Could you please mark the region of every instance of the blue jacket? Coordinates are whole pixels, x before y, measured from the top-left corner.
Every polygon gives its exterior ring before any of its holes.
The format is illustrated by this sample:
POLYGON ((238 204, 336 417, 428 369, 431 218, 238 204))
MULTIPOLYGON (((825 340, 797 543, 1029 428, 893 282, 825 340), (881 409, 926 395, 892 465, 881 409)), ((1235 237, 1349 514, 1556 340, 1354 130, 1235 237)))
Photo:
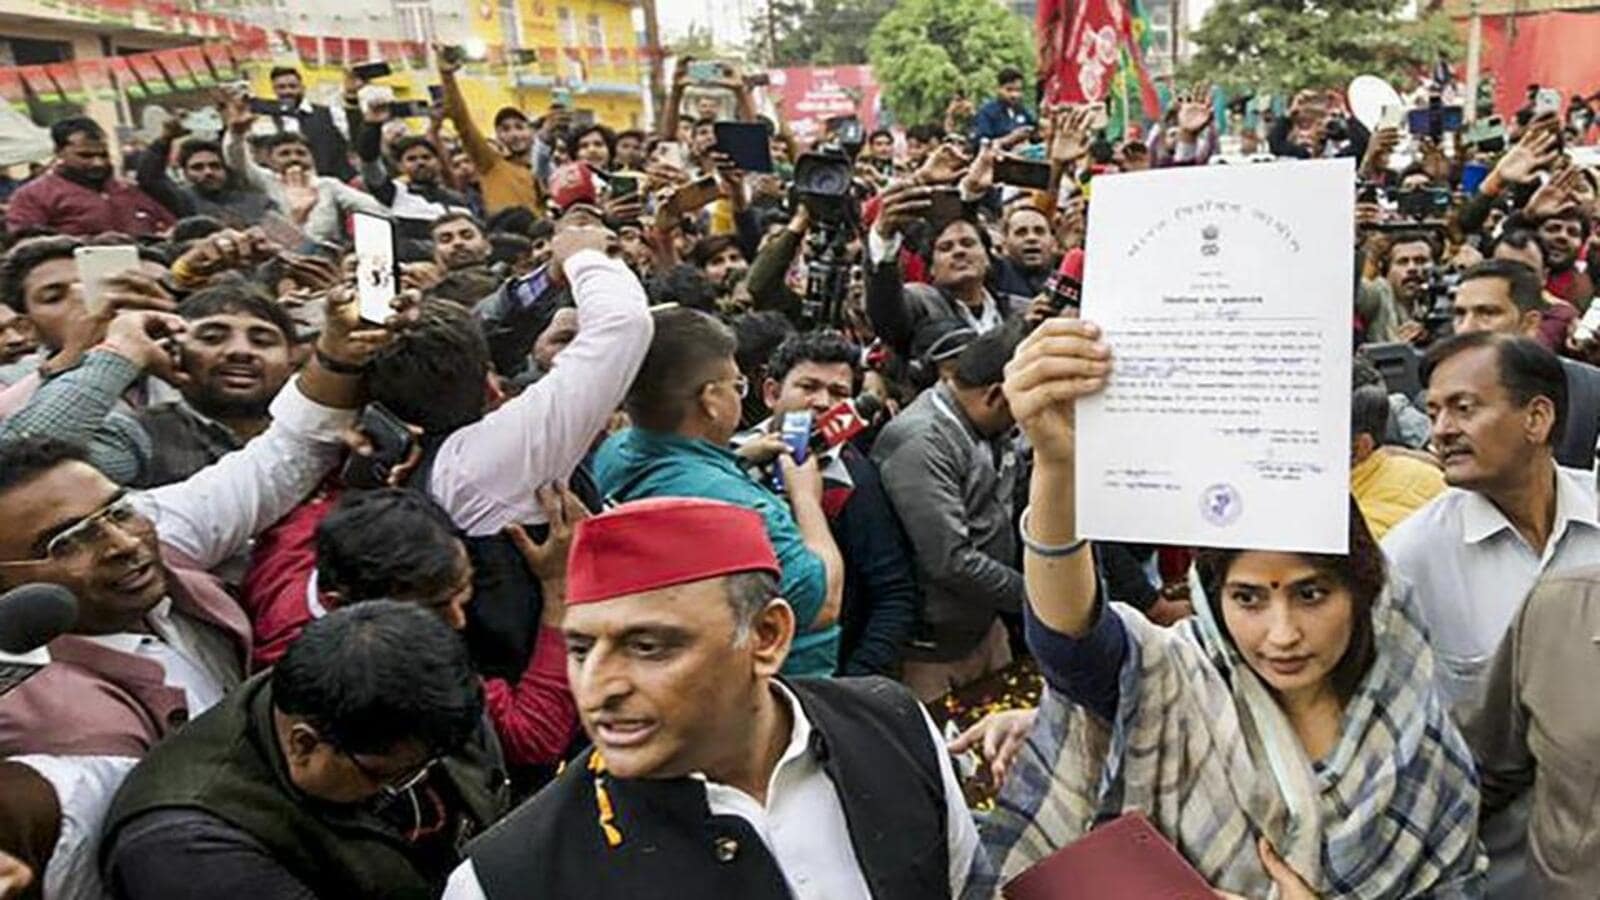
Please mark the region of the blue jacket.
POLYGON ((811 631, 806 626, 815 620, 826 600, 826 573, 822 561, 806 547, 786 501, 746 475, 733 452, 702 440, 633 428, 607 438, 594 457, 593 470, 600 491, 609 499, 622 502, 644 498, 670 496, 714 499, 753 509, 762 515, 782 571, 780 593, 794 609, 799 630, 782 671, 787 676, 832 676, 837 664, 840 632, 837 624, 811 631))
POLYGON ((979 138, 997 139, 1005 137, 1020 127, 1037 125, 1037 121, 1033 114, 1023 106, 1012 107, 997 97, 985 103, 977 112, 973 125, 975 136, 979 138))
POLYGON ((899 672, 904 645, 913 633, 920 604, 911 547, 872 461, 849 443, 843 446, 839 461, 848 474, 849 484, 839 485, 829 479, 831 468, 825 470, 825 509, 830 510, 830 525, 845 565, 844 599, 840 619, 842 634, 839 674, 847 676, 882 675, 894 678, 899 672), (845 498, 835 513, 827 497, 838 490, 845 498))

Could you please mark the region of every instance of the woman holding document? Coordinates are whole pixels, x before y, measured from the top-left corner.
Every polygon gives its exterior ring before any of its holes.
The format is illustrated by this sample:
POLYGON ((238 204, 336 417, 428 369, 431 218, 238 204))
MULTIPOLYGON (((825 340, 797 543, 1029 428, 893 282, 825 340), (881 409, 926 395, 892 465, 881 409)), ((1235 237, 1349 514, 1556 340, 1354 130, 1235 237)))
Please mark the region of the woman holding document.
POLYGON ((980 896, 1085 834, 1093 825, 1129 811, 1141 810, 1212 887, 1248 897, 1472 897, 1481 895, 1482 859, 1477 838, 1478 794, 1469 751, 1433 689, 1432 655, 1403 595, 1390 589, 1381 552, 1354 511, 1348 556, 1246 551, 1203 551, 1193 575, 1196 616, 1169 628, 1158 628, 1133 609, 1100 600, 1092 553, 1075 532, 1074 407, 1076 399, 1103 389, 1113 363, 1093 324, 1060 318, 1048 320, 1025 341, 1010 364, 1005 388, 1013 413, 1036 449, 1029 510, 1023 517, 1028 639, 1049 684, 1036 726, 1014 764, 984 838, 995 871, 973 885, 980 896))

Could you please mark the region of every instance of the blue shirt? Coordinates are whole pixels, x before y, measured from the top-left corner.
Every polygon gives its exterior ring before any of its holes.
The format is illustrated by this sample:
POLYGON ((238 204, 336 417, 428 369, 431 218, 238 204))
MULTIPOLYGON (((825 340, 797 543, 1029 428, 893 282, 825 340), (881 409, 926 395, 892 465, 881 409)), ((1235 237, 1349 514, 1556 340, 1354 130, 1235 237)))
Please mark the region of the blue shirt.
POLYGON ((998 139, 1007 136, 1017 129, 1036 125, 1036 119, 1025 107, 1011 105, 997 97, 985 103, 976 114, 974 122, 974 133, 979 138, 998 139))
POLYGON ((752 509, 762 515, 781 568, 780 593, 794 610, 799 629, 781 672, 790 676, 830 676, 836 670, 840 632, 836 623, 816 630, 805 627, 816 619, 826 598, 826 573, 822 561, 806 547, 787 503, 772 490, 747 476, 732 451, 706 441, 668 433, 632 428, 606 439, 594 457, 593 470, 599 489, 609 499, 622 502, 653 497, 694 497, 718 500, 752 509))

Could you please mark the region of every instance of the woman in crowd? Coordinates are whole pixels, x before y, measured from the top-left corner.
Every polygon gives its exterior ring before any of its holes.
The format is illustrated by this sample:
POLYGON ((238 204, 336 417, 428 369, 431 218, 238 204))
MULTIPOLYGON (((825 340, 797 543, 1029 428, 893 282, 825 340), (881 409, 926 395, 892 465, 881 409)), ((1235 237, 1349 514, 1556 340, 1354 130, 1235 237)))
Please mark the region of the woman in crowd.
POLYGON ((1037 723, 1010 774, 985 839, 993 870, 974 880, 971 895, 984 895, 1103 821, 1141 810, 1214 888, 1249 896, 1348 898, 1479 897, 1484 864, 1477 839, 1478 793, 1469 752, 1432 685, 1432 655, 1402 593, 1388 585, 1382 554, 1352 507, 1348 555, 1211 550, 1200 554, 1192 586, 1196 615, 1170 628, 1155 626, 1130 608, 1101 601, 1091 551, 1076 535, 1074 516, 1074 403, 1103 388, 1111 369, 1110 353, 1091 324, 1052 318, 1028 338, 1007 370, 1006 397, 1036 451, 1029 510, 1023 517, 1028 640, 1049 684, 1037 723))

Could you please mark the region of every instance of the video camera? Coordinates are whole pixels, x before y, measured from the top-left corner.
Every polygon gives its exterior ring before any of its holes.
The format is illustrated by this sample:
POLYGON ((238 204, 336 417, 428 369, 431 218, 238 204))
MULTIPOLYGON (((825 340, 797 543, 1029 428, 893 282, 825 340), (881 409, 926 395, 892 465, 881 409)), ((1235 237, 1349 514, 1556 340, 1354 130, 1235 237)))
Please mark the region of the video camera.
POLYGON ((844 147, 831 145, 803 155, 796 160, 792 193, 795 201, 809 212, 814 224, 807 236, 807 285, 802 304, 802 317, 813 326, 837 325, 841 318, 841 309, 848 294, 850 269, 847 247, 857 230, 860 219, 860 205, 852 158, 844 147))
POLYGON ((859 219, 859 203, 855 193, 853 163, 844 153, 825 148, 819 151, 802 154, 795 163, 793 189, 796 200, 807 209, 814 221, 821 225, 840 225, 853 223, 859 219))

